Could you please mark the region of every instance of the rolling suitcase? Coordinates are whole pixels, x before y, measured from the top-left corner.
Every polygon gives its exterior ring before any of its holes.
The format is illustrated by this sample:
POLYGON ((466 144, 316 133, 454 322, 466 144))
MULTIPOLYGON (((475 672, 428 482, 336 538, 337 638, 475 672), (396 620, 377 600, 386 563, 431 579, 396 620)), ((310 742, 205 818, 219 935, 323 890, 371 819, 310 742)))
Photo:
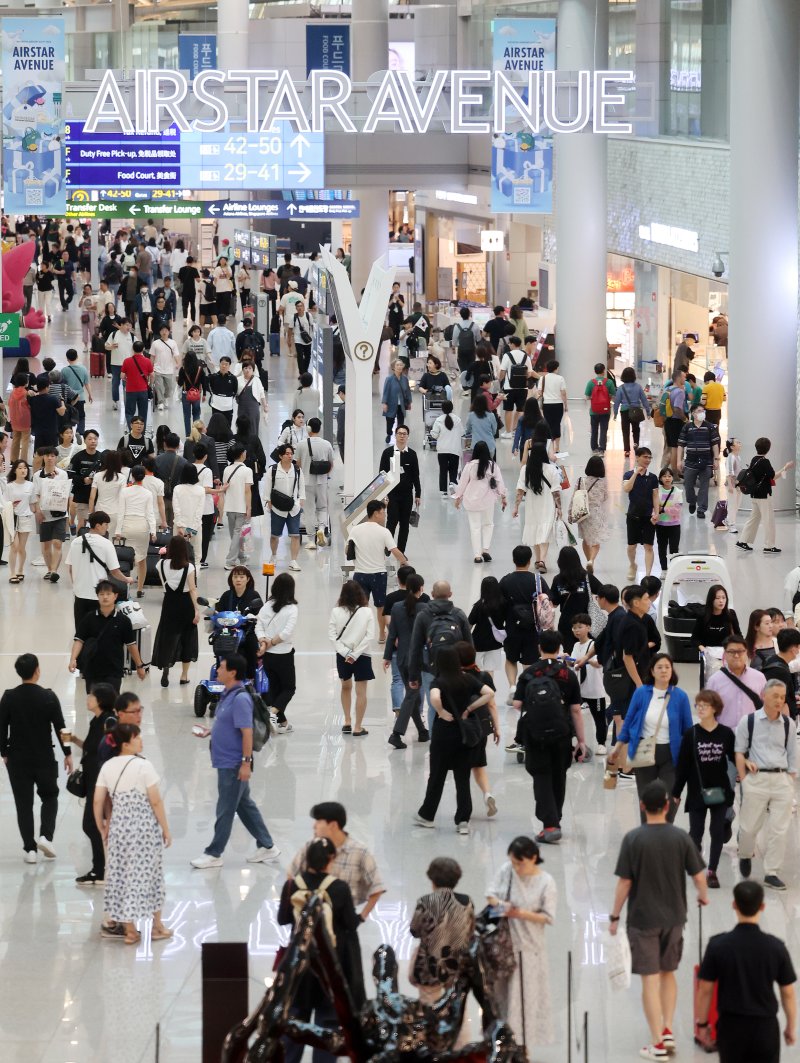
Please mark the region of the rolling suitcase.
POLYGON ((711 522, 715 529, 723 528, 726 525, 727 519, 728 508, 726 500, 719 500, 716 504, 712 513, 711 522))
POLYGON ((90 375, 92 378, 97 377, 106 377, 106 357, 104 353, 96 352, 92 351, 90 357, 90 375))
MULTIPOLYGON (((162 586, 157 569, 157 564, 164 555, 162 553, 166 548, 173 536, 171 531, 158 532, 154 542, 149 543, 147 556, 145 586, 162 586)), ((193 563, 195 559, 193 546, 189 542, 188 547, 189 560, 193 563)))
MULTIPOLYGON (((135 555, 133 547, 126 546, 124 543, 119 544, 115 543, 115 548, 120 569, 124 575, 131 576, 134 566, 134 562, 135 555)), ((124 585, 124 589, 121 589, 118 597, 118 601, 124 601, 128 599, 129 595, 129 585, 124 585)))
POLYGON ((698 930, 699 937, 698 942, 698 965, 695 966, 693 974, 694 990, 693 1000, 694 1014, 694 1038, 695 1044, 701 1047, 706 1054, 716 1053, 716 1038, 718 1015, 718 988, 715 982, 707 1020, 711 1042, 708 1046, 700 1039, 697 1025, 698 1019, 696 1008, 698 981, 698 974, 703 954, 702 910, 702 906, 698 906, 699 925, 698 930))

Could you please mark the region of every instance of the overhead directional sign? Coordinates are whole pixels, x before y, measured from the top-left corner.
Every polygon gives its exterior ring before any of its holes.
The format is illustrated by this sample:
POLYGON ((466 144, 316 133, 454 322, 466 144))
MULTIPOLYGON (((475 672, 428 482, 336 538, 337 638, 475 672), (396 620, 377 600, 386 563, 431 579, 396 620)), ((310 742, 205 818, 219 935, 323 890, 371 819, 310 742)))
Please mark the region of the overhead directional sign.
POLYGON ((134 220, 148 218, 201 218, 207 215, 207 203, 200 201, 170 200, 152 202, 140 201, 121 201, 71 202, 67 204, 65 217, 70 218, 90 219, 113 218, 130 218, 134 220))
POLYGON ((360 214, 360 200, 287 202, 283 201, 249 201, 215 200, 204 204, 207 215, 214 218, 300 220, 314 220, 359 218, 360 214))
POLYGON ((66 128, 65 169, 67 185, 73 189, 132 189, 141 187, 209 191, 308 189, 324 187, 324 133, 296 133, 288 122, 277 122, 273 130, 265 133, 249 133, 229 127, 216 133, 182 132, 174 124, 157 134, 127 135, 108 132, 86 133, 82 122, 69 122, 66 128))

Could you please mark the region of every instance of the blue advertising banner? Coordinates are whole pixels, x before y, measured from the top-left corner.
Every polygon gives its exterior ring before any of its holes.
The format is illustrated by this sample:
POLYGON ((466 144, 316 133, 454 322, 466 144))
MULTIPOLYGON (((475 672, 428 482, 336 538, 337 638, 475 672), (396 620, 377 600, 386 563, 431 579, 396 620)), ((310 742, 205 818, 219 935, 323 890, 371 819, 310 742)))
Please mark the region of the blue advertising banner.
MULTIPOLYGON (((491 211, 497 213, 552 213, 553 139, 551 131, 535 134, 527 130, 519 132, 509 132, 493 136, 491 175, 491 211)), ((526 87, 519 95, 527 97, 527 77, 530 71, 555 71, 556 20, 552 18, 493 19, 493 69, 526 87)))
POLYGON ((200 71, 217 68, 217 38, 215 34, 178 34, 179 69, 189 71, 189 75, 192 80, 200 71))
POLYGON ((306 25, 306 58, 307 76, 314 70, 336 70, 350 75, 350 25, 326 25, 306 25))
POLYGON ((33 213, 47 215, 64 215, 65 197, 62 97, 65 72, 65 35, 63 17, 56 16, 33 18, 3 18, 2 25, 4 211, 13 214, 33 213))

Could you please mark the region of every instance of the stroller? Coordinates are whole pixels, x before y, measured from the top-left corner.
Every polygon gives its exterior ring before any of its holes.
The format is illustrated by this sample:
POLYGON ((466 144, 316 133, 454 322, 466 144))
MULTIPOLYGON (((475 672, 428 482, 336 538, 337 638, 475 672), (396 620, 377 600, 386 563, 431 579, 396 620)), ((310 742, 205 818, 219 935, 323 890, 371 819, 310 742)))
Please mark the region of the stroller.
MULTIPOLYGON (((195 689, 194 698, 194 712, 196 717, 201 718, 208 712, 210 716, 214 716, 217 703, 225 688, 217 678, 217 668, 222 657, 237 652, 247 630, 247 626, 255 622, 257 616, 236 611, 226 611, 218 612, 214 609, 206 619, 210 627, 209 642, 212 647, 215 659, 208 679, 202 680, 195 689)), ((262 670, 260 682, 258 677, 255 685, 257 693, 266 693, 268 685, 262 670)), ((209 605, 204 599, 199 599, 201 604, 209 605)))

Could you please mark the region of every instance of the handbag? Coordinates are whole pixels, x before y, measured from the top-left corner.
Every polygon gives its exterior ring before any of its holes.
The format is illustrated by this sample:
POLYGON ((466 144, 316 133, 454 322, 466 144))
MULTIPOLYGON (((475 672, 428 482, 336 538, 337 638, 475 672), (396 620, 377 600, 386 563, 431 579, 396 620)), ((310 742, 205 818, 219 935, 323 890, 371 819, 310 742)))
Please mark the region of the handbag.
POLYGON ((706 807, 713 807, 727 803, 727 796, 723 787, 703 787, 702 782, 703 782, 697 749, 697 735, 695 731, 693 745, 694 758, 700 784, 700 794, 706 807))
POLYGON ((652 736, 640 739, 633 758, 628 758, 627 769, 629 771, 639 768, 652 767, 656 762, 656 739, 672 692, 668 691, 658 717, 654 733, 652 736))
POLYGON ((536 591, 532 605, 532 610, 536 629, 540 632, 554 629, 555 625, 555 612, 554 607, 550 599, 542 590, 542 583, 540 575, 537 572, 535 576, 536 586, 536 591))
POLYGON ((413 511, 410 514, 408 519, 409 527, 413 528, 417 528, 419 525, 420 517, 419 508, 415 507, 413 511))
POLYGON ((83 312, 80 319, 82 324, 88 324, 90 321, 90 314, 87 312, 83 312))
POLYGON ((79 799, 85 799, 87 795, 87 785, 82 768, 77 768, 69 774, 65 785, 68 792, 79 799))
MULTIPOLYGON (((517 964, 507 916, 498 916, 492 906, 486 905, 476 917, 476 929, 479 933, 484 962, 488 970, 497 978, 509 978, 515 970, 517 964)), ((510 898, 513 871, 510 871, 505 900, 509 902, 510 898)))
POLYGON ((570 523, 579 523, 589 517, 590 513, 589 498, 589 494, 596 481, 587 489, 582 486, 583 480, 580 476, 572 496, 568 510, 568 519, 570 523))
POLYGON ((187 402, 194 403, 200 402, 202 396, 200 388, 198 386, 198 381, 202 371, 202 369, 198 369, 193 385, 186 390, 185 395, 187 402))
POLYGON ((634 424, 639 424, 645 420, 645 411, 640 405, 631 405, 625 389, 625 385, 623 385, 621 390, 628 406, 627 414, 628 414, 629 423, 634 424))

